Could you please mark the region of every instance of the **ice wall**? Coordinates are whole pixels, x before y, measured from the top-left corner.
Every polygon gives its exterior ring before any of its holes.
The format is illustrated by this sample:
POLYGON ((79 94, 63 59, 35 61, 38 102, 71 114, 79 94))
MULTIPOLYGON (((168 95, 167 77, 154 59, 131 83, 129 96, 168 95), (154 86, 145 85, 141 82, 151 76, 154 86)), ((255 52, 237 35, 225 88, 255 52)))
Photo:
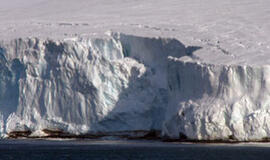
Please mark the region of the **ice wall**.
POLYGON ((247 141, 252 140, 266 140, 270 135, 270 110, 269 106, 270 90, 269 86, 270 82, 270 66, 232 66, 220 65, 202 64, 198 62, 187 62, 172 58, 170 60, 168 76, 169 86, 169 101, 168 110, 164 127, 164 133, 172 137, 179 137, 179 135, 185 135, 192 139, 215 140, 219 139, 247 141))
POLYGON ((0 132, 2 136, 15 131, 31 131, 32 136, 44 136, 44 129, 55 130, 62 130, 69 133, 76 134, 115 132, 119 131, 162 130, 162 135, 171 138, 185 138, 201 140, 214 140, 219 139, 230 140, 261 140, 269 137, 270 131, 268 121, 270 112, 268 99, 270 90, 269 86, 270 68, 266 66, 237 66, 204 64, 193 58, 182 43, 175 39, 165 38, 147 38, 115 33, 103 38, 76 38, 59 41, 55 40, 44 40, 35 38, 21 39, 0 42, 0 132))
POLYGON ((168 100, 166 71, 167 59, 169 55, 184 53, 185 48, 180 42, 174 39, 146 38, 118 34, 113 35, 102 39, 96 38, 89 39, 85 38, 80 38, 61 41, 47 40, 41 40, 36 38, 22 39, 17 39, 10 42, 1 42, 1 72, 0 92, 1 132, 2 135, 15 131, 31 130, 33 135, 42 134, 42 130, 47 129, 55 130, 60 129, 73 134, 82 134, 92 132, 103 132, 149 130, 154 129, 161 130, 165 111, 168 100))

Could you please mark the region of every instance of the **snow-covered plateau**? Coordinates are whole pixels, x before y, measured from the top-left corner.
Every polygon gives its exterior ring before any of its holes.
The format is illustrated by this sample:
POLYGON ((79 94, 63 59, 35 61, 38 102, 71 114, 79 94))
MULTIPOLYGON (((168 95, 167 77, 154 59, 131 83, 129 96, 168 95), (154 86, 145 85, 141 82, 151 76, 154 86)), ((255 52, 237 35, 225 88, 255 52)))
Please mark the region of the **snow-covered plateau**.
POLYGON ((79 1, 65 0, 30 0, 23 2, 19 0, 0 0, 0 137, 27 137, 102 136, 121 135, 126 134, 130 137, 147 137, 150 133, 167 139, 194 140, 259 141, 270 139, 270 17, 270 3, 266 0, 251 1, 253 0, 226 1, 210 0, 173 0, 169 1, 139 0, 134 1, 120 0, 107 1, 105 0, 79 1))

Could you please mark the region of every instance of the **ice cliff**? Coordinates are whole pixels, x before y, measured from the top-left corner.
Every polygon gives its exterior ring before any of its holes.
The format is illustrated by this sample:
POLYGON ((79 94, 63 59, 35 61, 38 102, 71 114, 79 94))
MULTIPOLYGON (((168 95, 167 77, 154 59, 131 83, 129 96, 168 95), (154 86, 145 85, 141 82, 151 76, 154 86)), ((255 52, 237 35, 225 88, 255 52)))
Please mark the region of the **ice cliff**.
POLYGON ((60 130, 76 135, 91 133, 110 133, 122 131, 161 130, 164 137, 175 138, 184 138, 200 140, 215 140, 219 139, 244 141, 249 140, 260 140, 270 137, 270 66, 225 65, 209 64, 203 63, 187 51, 186 47, 176 39, 164 38, 147 38, 115 33, 101 38, 78 38, 62 40, 44 40, 36 38, 26 38, 0 42, 0 132, 3 137, 12 132, 30 131, 29 136, 41 136, 46 135, 45 130, 60 130))

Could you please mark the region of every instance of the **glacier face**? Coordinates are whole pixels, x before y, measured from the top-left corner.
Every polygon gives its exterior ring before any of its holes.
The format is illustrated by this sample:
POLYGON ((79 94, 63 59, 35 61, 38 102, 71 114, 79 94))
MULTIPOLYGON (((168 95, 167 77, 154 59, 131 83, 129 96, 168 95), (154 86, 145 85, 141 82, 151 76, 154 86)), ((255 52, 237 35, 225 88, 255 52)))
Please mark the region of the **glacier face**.
POLYGON ((62 40, 45 40, 34 38, 18 39, 0 43, 0 130, 2 137, 13 131, 20 131, 31 130, 33 136, 42 136, 44 129, 60 129, 76 135, 90 133, 148 130, 161 130, 164 136, 172 138, 178 138, 184 135, 191 139, 206 140, 226 139, 247 140, 259 140, 270 136, 268 103, 270 76, 270 70, 269 66, 219 65, 202 63, 190 54, 182 43, 175 39, 163 38, 149 38, 113 33, 107 37, 99 38, 78 38, 62 40))
POLYGON ((171 58, 171 62, 169 66, 169 80, 169 84, 175 84, 170 89, 169 102, 164 130, 168 134, 172 137, 177 137, 180 132, 186 135, 193 139, 204 139, 208 140, 225 139, 231 139, 245 141, 261 140, 269 137, 270 130, 269 115, 269 100, 270 66, 252 66, 222 65, 205 64, 197 62, 182 61, 178 59, 171 58))
POLYGON ((87 39, 83 38, 71 39, 62 41, 42 40, 35 38, 21 39, 17 39, 10 42, 2 42, 1 47, 1 81, 0 85, 1 91, 1 135, 15 131, 23 131, 27 129, 31 130, 34 136, 40 134, 43 129, 60 129, 73 134, 82 134, 90 132, 105 132, 161 129, 168 100, 166 60, 169 55, 181 55, 178 53, 184 53, 185 49, 181 43, 174 39, 164 39, 146 38, 116 34, 109 37, 100 39, 98 38, 87 39))

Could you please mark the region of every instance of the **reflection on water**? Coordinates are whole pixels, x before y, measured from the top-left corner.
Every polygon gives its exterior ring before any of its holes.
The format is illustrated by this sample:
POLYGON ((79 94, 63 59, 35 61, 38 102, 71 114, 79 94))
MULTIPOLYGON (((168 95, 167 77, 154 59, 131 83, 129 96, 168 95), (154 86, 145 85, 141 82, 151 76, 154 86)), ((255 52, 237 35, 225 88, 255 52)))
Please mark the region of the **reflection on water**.
POLYGON ((0 159, 25 159, 34 160, 38 159, 45 160, 58 159, 62 160, 77 159, 81 160, 88 159, 95 160, 102 159, 107 160, 118 159, 122 160, 131 159, 138 159, 147 160, 151 159, 160 160, 172 160, 176 159, 193 160, 206 160, 210 159, 225 160, 229 159, 242 160, 251 160, 270 159, 270 144, 266 143, 262 144, 254 144, 256 143, 248 144, 197 144, 169 143, 149 141, 113 141, 105 140, 107 141, 93 140, 0 140, 0 159))

